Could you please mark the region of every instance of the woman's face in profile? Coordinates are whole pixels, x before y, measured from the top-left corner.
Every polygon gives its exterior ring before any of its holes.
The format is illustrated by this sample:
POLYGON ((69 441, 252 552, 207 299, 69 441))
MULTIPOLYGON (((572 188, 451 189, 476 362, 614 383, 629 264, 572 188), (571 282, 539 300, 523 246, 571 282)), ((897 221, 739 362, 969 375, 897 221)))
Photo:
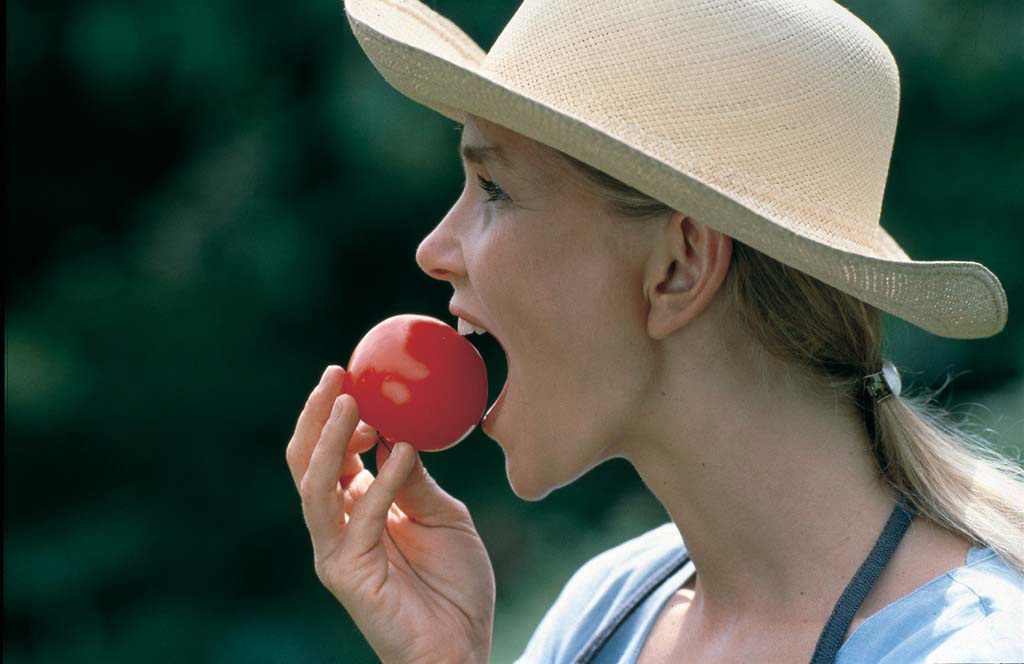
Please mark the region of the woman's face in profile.
POLYGON ((509 482, 519 497, 535 500, 568 483, 602 461, 619 454, 617 446, 628 437, 654 373, 652 341, 646 333, 647 303, 643 295, 643 272, 657 224, 630 222, 617 218, 562 158, 546 147, 502 127, 471 117, 465 123, 460 147, 466 178, 461 195, 441 222, 420 244, 416 257, 421 268, 430 276, 450 282, 455 290, 451 303, 484 325, 499 340, 509 359, 508 382, 500 413, 488 422, 489 435, 504 448, 509 482))

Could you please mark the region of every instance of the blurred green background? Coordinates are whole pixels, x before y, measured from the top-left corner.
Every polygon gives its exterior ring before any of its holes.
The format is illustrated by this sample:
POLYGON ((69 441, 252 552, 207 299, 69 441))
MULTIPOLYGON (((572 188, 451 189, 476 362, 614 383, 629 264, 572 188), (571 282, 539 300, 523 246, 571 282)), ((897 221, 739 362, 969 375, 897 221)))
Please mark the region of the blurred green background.
MULTIPOLYGON (((377 320, 416 311, 446 319, 451 287, 419 272, 414 249, 457 198, 462 182, 453 123, 398 95, 373 69, 353 38, 338 0, 282 3, 119 0, 35 3, 7 2, 7 259, 4 505, 4 660, 11 662, 372 662, 375 658, 347 615, 314 577, 310 546, 283 453, 297 414, 327 363, 344 364, 355 343, 377 320)), ((859 0, 846 5, 888 42, 901 69, 903 97, 882 222, 915 258, 979 260, 1000 276, 1012 304, 1008 327, 995 338, 971 341, 942 340, 889 318, 889 353, 914 386, 934 386, 955 375, 940 399, 1011 454, 1024 449, 1024 335, 1016 307, 1024 294, 1021 224, 1024 207, 1024 3, 1017 1, 859 0)), ((441 485, 468 504, 494 561, 498 585, 494 662, 512 661, 572 571, 596 553, 667 520, 665 513, 624 462, 609 462, 539 503, 519 502, 507 485, 500 448, 478 431, 456 448, 424 459, 441 485)), ((516 8, 513 1, 439 0, 431 3, 487 48, 516 8)), ((490 369, 492 400, 506 377, 501 349, 488 337, 478 341, 490 369)))

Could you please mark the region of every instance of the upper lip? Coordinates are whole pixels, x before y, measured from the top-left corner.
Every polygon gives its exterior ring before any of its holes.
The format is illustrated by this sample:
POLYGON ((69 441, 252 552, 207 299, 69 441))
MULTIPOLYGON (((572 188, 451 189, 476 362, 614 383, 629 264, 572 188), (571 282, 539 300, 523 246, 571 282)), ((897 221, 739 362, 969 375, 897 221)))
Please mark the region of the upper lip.
POLYGON ((486 326, 481 323, 470 315, 452 304, 449 308, 450 313, 457 317, 465 320, 474 326, 489 332, 486 326))

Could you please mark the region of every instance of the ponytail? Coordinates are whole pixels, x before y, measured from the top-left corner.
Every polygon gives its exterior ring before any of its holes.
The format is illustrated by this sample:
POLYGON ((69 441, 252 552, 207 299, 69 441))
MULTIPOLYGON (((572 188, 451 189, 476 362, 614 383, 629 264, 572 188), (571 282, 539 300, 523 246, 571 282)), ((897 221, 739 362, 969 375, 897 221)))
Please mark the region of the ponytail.
POLYGON ((898 491, 908 497, 921 514, 950 530, 962 534, 977 545, 987 546, 1024 575, 1024 468, 1013 460, 997 452, 979 435, 973 434, 951 420, 948 412, 926 396, 886 398, 876 406, 876 440, 889 464, 883 471, 886 480, 898 491))

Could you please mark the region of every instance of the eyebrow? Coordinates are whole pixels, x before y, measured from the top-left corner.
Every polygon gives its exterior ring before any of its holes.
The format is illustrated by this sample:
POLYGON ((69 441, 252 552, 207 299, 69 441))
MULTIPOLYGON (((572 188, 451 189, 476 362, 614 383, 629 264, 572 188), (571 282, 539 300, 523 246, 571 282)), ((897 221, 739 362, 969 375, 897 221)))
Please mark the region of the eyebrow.
POLYGON ((507 167, 512 166, 507 154, 500 146, 492 145, 461 145, 461 156, 469 163, 480 165, 487 161, 495 161, 507 167))

